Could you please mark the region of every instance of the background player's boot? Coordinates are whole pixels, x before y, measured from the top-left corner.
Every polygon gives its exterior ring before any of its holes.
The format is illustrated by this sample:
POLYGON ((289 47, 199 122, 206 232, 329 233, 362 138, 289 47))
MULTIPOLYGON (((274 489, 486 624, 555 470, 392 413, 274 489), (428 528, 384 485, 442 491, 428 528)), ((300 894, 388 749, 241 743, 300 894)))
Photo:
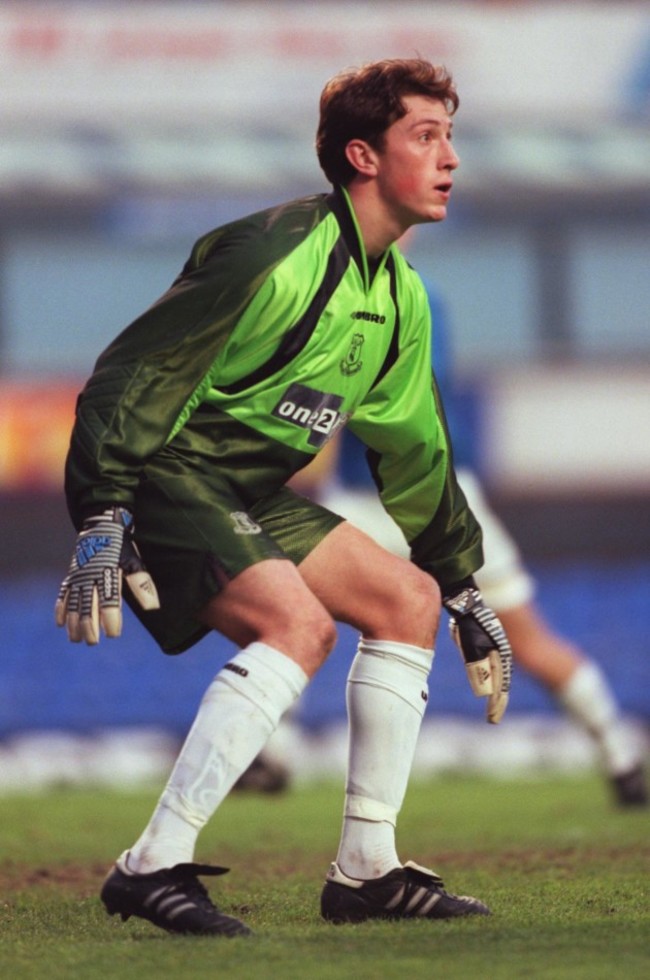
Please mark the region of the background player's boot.
POLYGON ((265 753, 261 752, 239 778, 233 786, 233 791, 250 791, 262 793, 279 793, 288 789, 290 785, 290 776, 289 769, 279 761, 272 759, 265 753))
POLYGON ((620 807, 643 807, 648 806, 649 798, 647 783, 642 765, 640 763, 628 772, 610 777, 610 781, 615 801, 620 807))

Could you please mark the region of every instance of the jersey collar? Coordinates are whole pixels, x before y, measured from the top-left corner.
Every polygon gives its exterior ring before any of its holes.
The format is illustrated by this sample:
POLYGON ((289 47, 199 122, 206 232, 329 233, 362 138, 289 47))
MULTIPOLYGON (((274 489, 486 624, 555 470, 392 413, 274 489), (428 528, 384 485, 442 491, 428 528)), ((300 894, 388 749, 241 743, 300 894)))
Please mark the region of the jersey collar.
POLYGON ((385 265, 390 249, 386 250, 378 262, 372 262, 372 275, 369 262, 352 202, 347 190, 341 186, 336 186, 331 194, 327 195, 327 201, 339 224, 344 239, 351 255, 358 267, 364 283, 365 292, 369 291, 372 281, 385 265))

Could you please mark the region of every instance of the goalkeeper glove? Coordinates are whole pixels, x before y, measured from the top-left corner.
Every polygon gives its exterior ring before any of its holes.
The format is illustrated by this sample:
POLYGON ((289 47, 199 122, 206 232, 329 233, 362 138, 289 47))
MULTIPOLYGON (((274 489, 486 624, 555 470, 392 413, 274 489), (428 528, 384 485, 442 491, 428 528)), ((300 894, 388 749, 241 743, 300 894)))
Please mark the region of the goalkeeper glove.
POLYGON ((103 513, 86 519, 78 536, 69 571, 61 585, 55 605, 55 619, 58 626, 66 626, 69 639, 73 642, 85 641, 89 645, 98 644, 100 636, 100 623, 107 638, 120 636, 122 628, 122 580, 124 576, 138 602, 146 610, 159 608, 160 604, 155 586, 142 561, 133 539, 133 517, 128 510, 116 506, 106 509, 103 513))
POLYGON ((461 652, 473 693, 478 697, 487 697, 487 722, 498 725, 508 704, 512 667, 512 651, 501 622, 492 610, 484 604, 480 591, 471 579, 456 587, 456 591, 443 597, 443 604, 451 616, 449 625, 451 636, 461 652))

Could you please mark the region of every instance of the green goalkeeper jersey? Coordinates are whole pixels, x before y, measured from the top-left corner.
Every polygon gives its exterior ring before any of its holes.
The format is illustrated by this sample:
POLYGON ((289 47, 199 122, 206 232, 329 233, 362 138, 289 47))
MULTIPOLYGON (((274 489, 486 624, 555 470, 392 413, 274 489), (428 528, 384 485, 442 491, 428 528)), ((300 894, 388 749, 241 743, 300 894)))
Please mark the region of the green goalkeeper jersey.
POLYGON ((75 525, 108 503, 132 508, 137 487, 152 459, 165 455, 181 471, 207 474, 216 467, 249 505, 277 489, 312 459, 342 426, 347 425, 368 448, 368 460, 383 503, 410 543, 413 561, 447 585, 468 576, 482 564, 481 532, 456 482, 444 415, 431 369, 431 325, 426 289, 394 245, 372 266, 366 256, 348 195, 341 188, 332 193, 310 196, 256 213, 221 227, 198 240, 181 274, 163 297, 121 333, 100 357, 79 399, 66 470, 66 494, 75 525))

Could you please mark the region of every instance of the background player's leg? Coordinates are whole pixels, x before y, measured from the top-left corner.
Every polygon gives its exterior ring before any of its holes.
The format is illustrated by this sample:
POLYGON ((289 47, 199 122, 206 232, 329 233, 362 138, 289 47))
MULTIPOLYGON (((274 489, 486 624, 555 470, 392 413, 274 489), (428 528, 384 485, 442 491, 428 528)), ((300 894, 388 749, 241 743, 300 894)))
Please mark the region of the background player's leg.
POLYGON ((624 725, 615 696, 603 671, 567 640, 553 632, 531 602, 512 608, 498 612, 510 640, 516 662, 548 689, 550 693, 573 720, 589 734, 598 750, 602 767, 611 784, 616 801, 622 805, 644 805, 649 800, 641 759, 624 725))
POLYGON ((525 567, 518 548, 508 531, 490 507, 477 480, 470 472, 463 470, 459 472, 459 481, 483 530, 485 563, 475 576, 486 602, 499 616, 510 641, 515 662, 543 685, 566 713, 591 736, 598 749, 602 766, 618 803, 625 805, 645 805, 649 799, 640 755, 623 724, 617 700, 605 674, 583 651, 551 628, 533 602, 535 583, 525 567))

